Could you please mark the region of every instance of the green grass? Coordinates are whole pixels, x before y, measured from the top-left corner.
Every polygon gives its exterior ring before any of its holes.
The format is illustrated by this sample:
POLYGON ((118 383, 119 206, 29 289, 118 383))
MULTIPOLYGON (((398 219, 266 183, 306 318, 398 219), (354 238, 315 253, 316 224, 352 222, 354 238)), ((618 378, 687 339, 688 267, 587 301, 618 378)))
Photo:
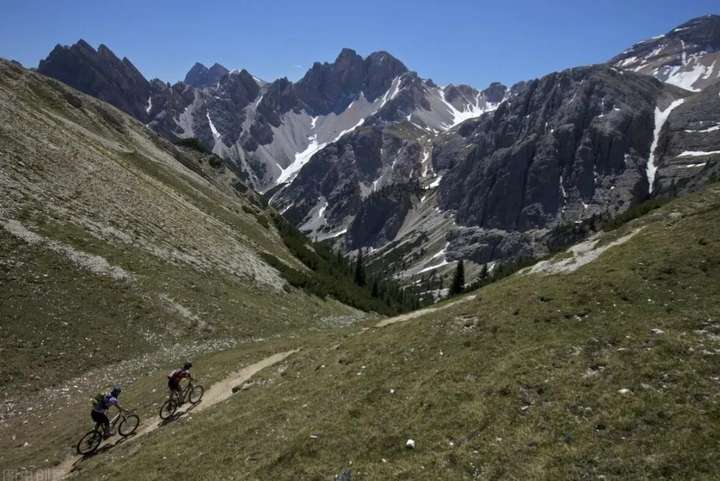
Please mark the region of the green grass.
POLYGON ((234 228, 237 232, 246 237, 257 247, 284 259, 288 262, 294 262, 285 250, 280 247, 281 239, 269 229, 269 223, 259 215, 247 216, 242 209, 242 203, 232 204, 227 197, 223 197, 218 191, 209 186, 192 181, 173 172, 170 168, 135 153, 125 155, 126 160, 135 168, 160 181, 174 191, 180 193, 196 207, 205 213, 234 228))
POLYGON ((47 220, 37 223, 39 233, 83 251, 100 256, 132 273, 136 277, 133 283, 120 282, 98 276, 78 268, 64 257, 39 247, 31 247, 0 229, 0 241, 13 266, 0 271, 0 278, 7 287, 0 292, 0 316, 4 319, 0 344, 5 352, 6 362, 0 372, 0 385, 5 391, 23 385, 35 389, 81 373, 91 368, 129 358, 156 348, 158 341, 149 344, 142 336, 156 337, 164 342, 219 338, 251 339, 290 333, 318 325, 318 320, 329 314, 348 311, 328 300, 311 297, 298 290, 282 297, 267 289, 246 284, 218 271, 203 272, 166 262, 139 249, 118 247, 90 236, 78 226, 47 220), (166 308, 161 298, 163 294, 181 304, 203 320, 202 324, 193 322, 166 308), (30 382, 31 374, 48 370, 48 375, 30 382), (102 356, 97 353, 100 348, 111 353, 102 356))
POLYGON ((65 378, 80 374, 92 368, 126 358, 150 348, 145 339, 137 334, 145 325, 161 324, 178 320, 158 310, 151 300, 129 286, 79 271, 67 259, 38 247, 31 247, 11 236, 4 230, 0 230, 0 251, 4 253, 0 270, 0 317, 2 321, 0 334, 3 362, 0 371, 0 387, 7 393, 23 385, 36 389, 65 378), (127 336, 128 331, 136 334, 127 336))
POLYGON ((718 340, 711 336, 720 334, 720 190, 715 185, 710 191, 670 203, 623 230, 646 224, 644 231, 574 273, 547 277, 514 275, 475 292, 476 299, 421 318, 364 332, 358 327, 294 341, 305 348, 287 361, 287 370, 270 369, 259 376, 264 382, 183 423, 154 433, 138 444, 119 447, 86 463, 76 479, 158 480, 162 479, 327 480, 349 467, 358 480, 397 479, 430 480, 514 479, 717 480, 720 410, 718 395, 718 340), (416 439, 418 449, 408 450, 403 446, 408 438, 416 439))

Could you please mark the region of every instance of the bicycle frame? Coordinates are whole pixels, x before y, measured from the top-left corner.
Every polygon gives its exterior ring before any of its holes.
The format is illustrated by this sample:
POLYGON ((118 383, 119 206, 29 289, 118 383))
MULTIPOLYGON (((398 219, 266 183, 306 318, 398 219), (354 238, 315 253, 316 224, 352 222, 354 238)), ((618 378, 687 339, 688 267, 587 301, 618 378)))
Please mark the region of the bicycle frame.
MULTIPOLYGON (((115 416, 110 419, 109 420, 109 426, 110 430, 114 430, 117 424, 124 418, 124 414, 122 412, 118 411, 118 412, 115 416)), ((95 428, 95 429, 99 431, 103 431, 103 424, 101 423, 97 423, 96 421, 95 428)))
POLYGON ((192 391, 193 385, 192 380, 189 380, 185 387, 177 391, 171 391, 171 396, 175 397, 175 400, 181 404, 182 404, 189 400, 190 392, 192 391))

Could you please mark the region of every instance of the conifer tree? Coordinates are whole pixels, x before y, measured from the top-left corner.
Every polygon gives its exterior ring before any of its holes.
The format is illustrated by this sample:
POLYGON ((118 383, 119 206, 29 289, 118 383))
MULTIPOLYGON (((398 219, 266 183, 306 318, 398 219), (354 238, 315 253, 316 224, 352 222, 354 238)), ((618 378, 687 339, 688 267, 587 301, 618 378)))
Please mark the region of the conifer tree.
POLYGON ((355 284, 361 287, 364 287, 366 282, 365 277, 363 258, 363 252, 362 247, 359 251, 356 261, 354 278, 355 284))
POLYGON ((463 260, 458 261, 456 269, 450 289, 450 295, 457 295, 463 292, 465 286, 464 265, 463 260))

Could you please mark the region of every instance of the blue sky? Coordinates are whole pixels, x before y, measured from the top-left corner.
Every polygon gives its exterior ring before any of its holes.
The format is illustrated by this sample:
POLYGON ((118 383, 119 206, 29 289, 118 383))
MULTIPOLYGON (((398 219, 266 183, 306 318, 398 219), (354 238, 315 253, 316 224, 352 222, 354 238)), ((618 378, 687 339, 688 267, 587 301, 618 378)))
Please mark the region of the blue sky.
POLYGON ((229 68, 245 68, 258 77, 271 80, 284 75, 295 81, 316 61, 332 61, 343 47, 350 47, 365 55, 376 50, 388 50, 411 69, 439 83, 467 83, 481 88, 496 79, 508 84, 572 66, 602 62, 637 41, 660 34, 696 16, 720 12, 718 0, 616 0, 574 1, 512 0, 499 1, 465 0, 374 0, 352 1, 335 0, 193 1, 174 0, 114 1, 4 0, 0 22, 0 57, 16 59, 32 68, 57 44, 72 44, 81 37, 94 46, 105 43, 120 57, 126 56, 149 78, 156 77, 173 82, 181 79, 196 60, 209 65, 217 61, 229 68))

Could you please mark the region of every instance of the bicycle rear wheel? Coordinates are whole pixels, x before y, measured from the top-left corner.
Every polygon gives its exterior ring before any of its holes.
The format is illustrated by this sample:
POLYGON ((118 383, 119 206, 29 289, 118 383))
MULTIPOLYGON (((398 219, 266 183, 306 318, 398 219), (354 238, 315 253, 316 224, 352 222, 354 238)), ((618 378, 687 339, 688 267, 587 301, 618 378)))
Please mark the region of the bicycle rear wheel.
POLYGON ((77 450, 78 454, 82 455, 86 455, 91 453, 95 451, 99 446, 103 438, 103 434, 99 431, 94 429, 83 436, 77 445, 77 450))
POLYGON ((160 418, 165 420, 173 416, 177 409, 177 402, 173 399, 167 399, 163 404, 160 409, 160 418))
POLYGON ((118 431, 120 435, 124 437, 133 434, 137 428, 140 422, 139 417, 136 415, 132 414, 125 417, 121 422, 118 427, 118 431))
POLYGON ((189 393, 189 397, 188 395, 189 400, 192 404, 196 404, 200 402, 203 396, 204 392, 204 387, 200 385, 195 385, 189 393))

